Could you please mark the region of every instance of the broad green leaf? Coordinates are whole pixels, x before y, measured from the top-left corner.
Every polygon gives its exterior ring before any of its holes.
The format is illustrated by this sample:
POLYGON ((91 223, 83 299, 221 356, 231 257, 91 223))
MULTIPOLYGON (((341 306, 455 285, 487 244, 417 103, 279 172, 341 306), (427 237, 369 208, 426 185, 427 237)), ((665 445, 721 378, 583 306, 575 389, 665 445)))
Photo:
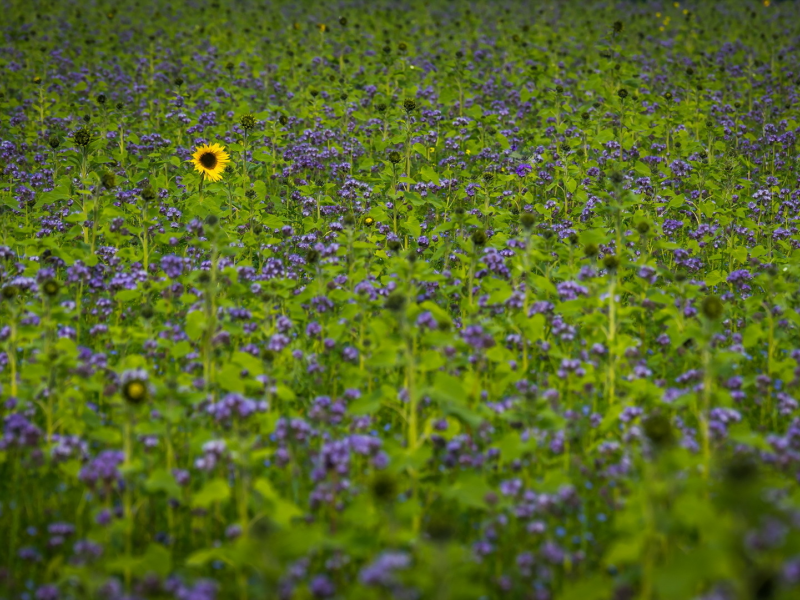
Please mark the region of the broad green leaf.
POLYGON ((194 494, 192 498, 192 506, 202 508, 208 508, 213 504, 226 502, 230 497, 230 490, 228 482, 220 477, 207 482, 200 491, 194 494))

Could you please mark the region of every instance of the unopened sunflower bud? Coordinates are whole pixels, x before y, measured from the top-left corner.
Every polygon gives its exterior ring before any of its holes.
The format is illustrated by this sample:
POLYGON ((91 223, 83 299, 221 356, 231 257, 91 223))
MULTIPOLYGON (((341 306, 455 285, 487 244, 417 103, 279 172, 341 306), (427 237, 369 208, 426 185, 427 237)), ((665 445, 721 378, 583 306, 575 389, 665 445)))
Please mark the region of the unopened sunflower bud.
POLYGON ((91 142, 91 135, 89 131, 85 129, 80 129, 74 133, 73 137, 73 141, 75 145, 81 148, 87 147, 91 142))
POLYGON ((255 119, 252 114, 246 114, 241 117, 240 122, 241 127, 247 132, 253 129, 256 123, 255 119))
POLYGON ((374 477, 370 484, 370 490, 373 497, 380 503, 386 503, 392 501, 397 497, 398 491, 397 480, 392 474, 380 471, 374 477))
POLYGON ((520 222, 523 228, 530 230, 534 226, 535 222, 535 218, 533 214, 529 213, 523 213, 520 218, 520 222))
POLYGON ((485 230, 479 229, 472 233, 471 238, 472 242, 478 247, 484 246, 487 242, 487 236, 485 230))
POLYGON ((60 289, 60 286, 58 282, 52 279, 49 279, 42 284, 42 291, 45 295, 49 297, 53 297, 57 295, 60 289))
POLYGON ((603 264, 606 269, 610 271, 615 271, 619 267, 620 263, 620 259, 615 255, 606 255, 603 259, 603 264))
POLYGON ((152 186, 148 185, 141 191, 141 196, 145 201, 150 202, 156 198, 156 193, 152 186))
POLYGON ((401 311, 404 307, 406 302, 406 298, 401 292, 395 291, 390 294, 387 299, 385 303, 385 307, 389 310, 395 312, 401 311))
POLYGON ((674 431, 669 418, 665 415, 661 413, 653 413, 643 420, 643 431, 652 444, 658 448, 662 448, 670 446, 674 440, 674 431))
POLYGON ((102 175, 101 182, 104 188, 109 189, 116 187, 116 176, 112 171, 107 171, 102 175))
POLYGON ((702 301, 701 308, 702 312, 709 320, 716 321, 722 316, 724 310, 724 306, 722 301, 719 297, 711 295, 713 296, 708 296, 702 301))

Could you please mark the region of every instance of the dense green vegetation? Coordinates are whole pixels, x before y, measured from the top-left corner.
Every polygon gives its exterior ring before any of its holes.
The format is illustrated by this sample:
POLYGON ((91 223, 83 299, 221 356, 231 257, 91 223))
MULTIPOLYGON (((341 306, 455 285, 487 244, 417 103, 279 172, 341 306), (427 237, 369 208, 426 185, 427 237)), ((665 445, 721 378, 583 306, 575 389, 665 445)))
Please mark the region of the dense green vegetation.
POLYGON ((185 3, 5 2, 0 43, 0 599, 508 598, 568 600, 796 598, 800 581, 800 422, 796 397, 800 383, 798 101, 798 6, 795 2, 645 3, 542 2, 272 3, 196 0, 185 3))

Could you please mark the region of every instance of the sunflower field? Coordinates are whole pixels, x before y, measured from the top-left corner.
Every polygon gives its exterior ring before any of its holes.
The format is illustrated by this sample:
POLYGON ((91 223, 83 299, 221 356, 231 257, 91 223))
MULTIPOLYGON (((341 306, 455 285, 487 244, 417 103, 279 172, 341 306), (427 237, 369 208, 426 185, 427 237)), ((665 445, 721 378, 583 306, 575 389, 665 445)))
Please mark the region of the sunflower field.
POLYGON ((780 600, 800 597, 800 58, 800 3, 792 1, 344 1, 340 2, 4 0, 0 25, 0 600, 514 599, 531 600, 780 600))

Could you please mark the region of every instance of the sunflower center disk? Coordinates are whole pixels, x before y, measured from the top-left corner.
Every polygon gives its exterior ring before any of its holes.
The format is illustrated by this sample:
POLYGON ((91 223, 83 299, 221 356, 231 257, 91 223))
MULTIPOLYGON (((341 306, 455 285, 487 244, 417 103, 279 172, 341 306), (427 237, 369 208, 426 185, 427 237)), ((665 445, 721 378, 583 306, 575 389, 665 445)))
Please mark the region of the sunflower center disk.
POLYGON ((207 169, 212 169, 216 167, 217 163, 217 158, 215 154, 210 152, 206 152, 200 156, 199 160, 203 167, 207 169))

